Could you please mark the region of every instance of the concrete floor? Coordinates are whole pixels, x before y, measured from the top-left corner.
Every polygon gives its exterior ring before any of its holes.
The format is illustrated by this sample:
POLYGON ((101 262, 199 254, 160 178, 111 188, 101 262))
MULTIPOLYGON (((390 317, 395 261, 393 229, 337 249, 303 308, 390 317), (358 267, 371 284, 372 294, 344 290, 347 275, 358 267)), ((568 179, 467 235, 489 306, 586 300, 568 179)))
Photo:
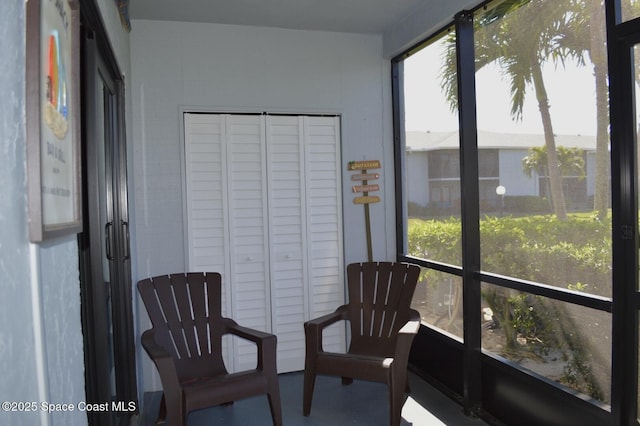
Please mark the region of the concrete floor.
MULTIPOLYGON (((388 393, 385 384, 355 380, 352 385, 343 386, 339 377, 317 376, 311 413, 309 417, 302 416, 302 372, 279 375, 284 426, 340 426, 344 425, 387 426, 389 421, 388 393)), ((410 380, 412 393, 404 404, 402 414, 402 426, 486 426, 482 420, 465 416, 460 405, 444 395, 411 373, 410 380)), ((272 422, 266 395, 237 401, 232 406, 221 406, 190 413, 188 426, 222 425, 227 426, 271 426, 272 422)), ((145 411, 140 424, 145 426, 154 424, 161 395, 160 391, 146 395, 145 411)))

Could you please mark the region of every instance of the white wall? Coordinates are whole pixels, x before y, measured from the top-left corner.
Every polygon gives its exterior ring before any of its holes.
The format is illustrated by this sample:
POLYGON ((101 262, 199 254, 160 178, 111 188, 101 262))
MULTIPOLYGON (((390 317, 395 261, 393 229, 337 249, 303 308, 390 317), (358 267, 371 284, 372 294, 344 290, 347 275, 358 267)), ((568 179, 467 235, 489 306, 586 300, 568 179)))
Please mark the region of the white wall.
POLYGON ((367 260, 363 205, 353 205, 350 176, 345 170, 348 160, 378 159, 382 162, 380 195, 383 202, 371 206, 373 229, 374 258, 378 260, 394 259, 395 255, 395 235, 390 83, 390 63, 382 58, 382 36, 360 35, 207 24, 148 21, 134 21, 131 37, 135 192, 138 268, 138 278, 184 270, 183 201, 180 120, 179 110, 182 106, 229 112, 248 112, 337 113, 342 116, 342 143, 345 262, 367 260))
POLYGON ((405 154, 405 189, 406 193, 405 198, 405 203, 415 203, 422 207, 428 206, 430 199, 429 172, 429 162, 428 164, 429 151, 414 151, 405 154))
POLYGON ((536 176, 530 177, 523 173, 522 164, 522 160, 528 153, 527 149, 501 149, 499 152, 499 168, 500 184, 506 187, 506 196, 538 196, 538 180, 536 176))

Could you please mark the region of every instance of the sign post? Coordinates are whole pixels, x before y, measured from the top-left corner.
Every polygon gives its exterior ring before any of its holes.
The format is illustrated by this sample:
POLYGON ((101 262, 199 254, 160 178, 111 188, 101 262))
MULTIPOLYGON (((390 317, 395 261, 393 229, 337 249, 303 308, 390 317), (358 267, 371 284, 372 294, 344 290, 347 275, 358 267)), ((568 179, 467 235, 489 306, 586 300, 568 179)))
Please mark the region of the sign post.
POLYGON ((371 230, 370 210, 369 205, 372 203, 376 203, 380 202, 380 197, 376 195, 369 195, 369 192, 375 192, 379 191, 379 184, 369 184, 369 180, 377 180, 381 176, 377 173, 367 173, 371 169, 379 169, 381 165, 379 160, 372 160, 370 161, 350 161, 348 164, 348 170, 361 172, 351 176, 351 181, 360 181, 362 185, 353 185, 352 188, 353 193, 362 193, 362 196, 356 196, 353 200, 355 204, 364 204, 364 210, 365 227, 367 248, 368 260, 373 261, 372 241, 371 230))

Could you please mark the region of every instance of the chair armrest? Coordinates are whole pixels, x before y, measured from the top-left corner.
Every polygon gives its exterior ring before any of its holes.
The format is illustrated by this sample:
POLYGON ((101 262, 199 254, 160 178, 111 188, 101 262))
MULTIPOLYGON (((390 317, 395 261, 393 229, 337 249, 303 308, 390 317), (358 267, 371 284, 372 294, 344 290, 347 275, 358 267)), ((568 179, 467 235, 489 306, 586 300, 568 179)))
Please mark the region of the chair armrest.
POLYGON ((232 334, 255 343, 259 343, 265 339, 269 338, 271 336, 276 337, 271 334, 239 325, 237 322, 229 318, 223 318, 227 334, 232 334))
POLYGON ((228 334, 232 334, 255 343, 258 351, 257 356, 257 370, 269 370, 275 372, 276 370, 276 353, 277 337, 273 334, 268 333, 253 329, 241 326, 236 322, 228 317, 223 319, 228 334))
POLYGON ((394 365, 399 368, 406 369, 413 340, 420 327, 420 313, 412 309, 409 314, 409 319, 399 331, 396 342, 394 361, 394 365))
POLYGON ((154 329, 149 329, 144 332, 141 337, 141 342, 143 347, 155 365, 160 376, 164 392, 172 392, 177 389, 181 389, 181 387, 173 357, 165 348, 156 342, 154 329))
POLYGON ((328 326, 341 320, 347 320, 348 316, 348 305, 342 305, 333 312, 314 319, 308 321, 304 323, 305 328, 312 327, 320 329, 324 329, 328 326))
POLYGON ((156 342, 155 337, 155 333, 153 329, 149 329, 144 332, 141 337, 141 342, 143 347, 148 354, 151 359, 155 362, 158 360, 168 359, 172 359, 171 354, 162 346, 156 342))
POLYGON ((418 311, 411 309, 409 312, 409 318, 407 322, 403 325, 399 331, 396 347, 400 344, 406 345, 410 348, 412 342, 414 337, 419 330, 420 326, 420 314, 418 311))
POLYGON ((416 335, 418 331, 420 326, 420 322, 416 320, 411 320, 406 323, 399 331, 398 338, 407 338, 412 340, 415 335, 416 335))
POLYGON ((399 333, 410 333, 415 335, 419 331, 421 316, 419 312, 413 309, 409 310, 409 318, 406 324, 400 329, 399 333))
POLYGON ((340 321, 346 321, 348 318, 348 305, 342 305, 333 312, 308 321, 304 323, 307 358, 312 357, 317 355, 317 353, 323 351, 322 344, 322 330, 331 325, 340 321))

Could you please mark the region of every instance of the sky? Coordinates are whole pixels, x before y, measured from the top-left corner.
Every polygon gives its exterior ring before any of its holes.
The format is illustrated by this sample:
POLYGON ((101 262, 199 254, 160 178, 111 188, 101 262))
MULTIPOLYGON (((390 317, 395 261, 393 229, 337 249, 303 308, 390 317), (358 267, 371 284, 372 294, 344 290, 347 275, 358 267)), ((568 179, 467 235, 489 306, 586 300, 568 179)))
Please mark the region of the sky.
MULTIPOLYGON (((445 100, 440 86, 439 69, 441 62, 440 55, 442 50, 436 42, 405 61, 405 119, 406 131, 451 131, 457 129, 457 116, 452 114, 445 100)), ((544 67, 544 78, 548 93, 554 133, 570 135, 595 135, 596 130, 595 91, 593 72, 590 66, 579 66, 574 62, 568 62, 565 67, 549 64, 544 67)), ((508 133, 520 133, 543 134, 542 123, 533 88, 528 86, 522 122, 515 122, 510 115, 511 105, 508 79, 502 77, 498 65, 490 65, 485 67, 476 74, 477 108, 479 130, 494 131, 508 133)))

